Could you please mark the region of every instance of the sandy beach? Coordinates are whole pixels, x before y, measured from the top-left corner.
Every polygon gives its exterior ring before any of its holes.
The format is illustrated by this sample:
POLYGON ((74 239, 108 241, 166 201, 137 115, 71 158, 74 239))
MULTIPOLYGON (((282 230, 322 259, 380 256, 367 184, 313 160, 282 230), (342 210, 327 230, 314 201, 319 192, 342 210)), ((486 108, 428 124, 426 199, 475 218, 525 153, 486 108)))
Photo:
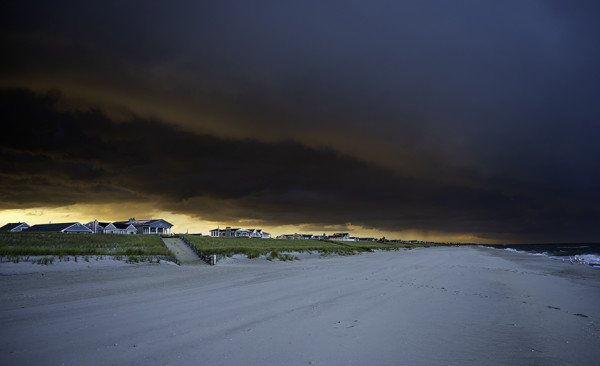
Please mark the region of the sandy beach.
POLYGON ((263 259, 230 259, 216 265, 124 264, 67 266, 0 263, 0 324, 2 335, 0 353, 3 365, 438 365, 592 365, 600 358, 600 268, 483 247, 446 247, 371 253, 347 257, 306 256, 295 262, 270 262, 263 259))

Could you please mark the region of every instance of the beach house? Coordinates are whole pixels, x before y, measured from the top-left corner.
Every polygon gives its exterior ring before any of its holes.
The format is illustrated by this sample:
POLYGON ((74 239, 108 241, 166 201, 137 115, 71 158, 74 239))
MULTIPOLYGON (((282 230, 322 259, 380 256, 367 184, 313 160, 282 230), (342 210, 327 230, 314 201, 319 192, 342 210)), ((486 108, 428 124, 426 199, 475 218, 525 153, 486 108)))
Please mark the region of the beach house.
POLYGON ((218 228, 210 230, 210 236, 213 237, 233 237, 232 233, 233 233, 238 230, 240 230, 239 228, 235 228, 233 229, 230 227, 226 227, 226 229, 220 229, 220 227, 218 227, 218 228))
MULTIPOLYGON (((110 233, 120 234, 125 234, 127 235, 136 234, 138 231, 134 225, 127 223, 122 223, 114 222, 116 223, 112 223, 106 228, 105 229, 105 233, 109 233, 107 230, 110 230, 110 233)), ((170 231, 167 232, 170 234, 170 231)))
POLYGON ((84 225, 94 232, 92 233, 105 234, 137 234, 138 231, 135 226, 129 223, 125 223, 117 222, 113 223, 103 222, 99 222, 95 220, 84 225))
POLYGON ((92 231, 92 233, 100 233, 98 234, 104 233, 104 230, 107 225, 109 225, 109 223, 105 222, 99 222, 96 220, 93 221, 86 224, 84 225, 92 231))
MULTIPOLYGON (((150 234, 167 235, 171 235, 171 228, 174 226, 165 220, 161 219, 137 220, 135 218, 131 218, 127 221, 114 222, 112 223, 116 228, 123 227, 127 228, 130 225, 134 227, 138 234, 150 234)), ((121 230, 127 230, 126 228, 121 230)))
POLYGON ((261 229, 247 229, 250 238, 261 238, 266 239, 271 238, 271 235, 270 234, 265 232, 261 229))
POLYGON ((334 234, 329 236, 329 240, 346 241, 356 241, 356 238, 351 238, 349 234, 350 233, 334 233, 334 234))
POLYGON ((30 226, 26 223, 9 223, 5 225, 1 227, 0 226, 0 231, 20 232, 21 231, 28 229, 30 226))
POLYGON ((236 237, 259 238, 271 238, 270 234, 265 232, 261 229, 250 229, 236 228, 226 227, 224 230, 219 227, 210 231, 210 237, 236 237))
MULTIPOLYGON (((293 233, 295 234, 284 234, 277 236, 277 239, 294 239, 292 240, 304 239, 303 236, 303 234, 293 233)), ((308 239, 310 239, 309 237, 308 239)))
POLYGON ((74 222, 70 223, 58 223, 40 224, 34 225, 23 231, 32 232, 51 232, 74 233, 92 233, 92 230, 78 222, 74 222))

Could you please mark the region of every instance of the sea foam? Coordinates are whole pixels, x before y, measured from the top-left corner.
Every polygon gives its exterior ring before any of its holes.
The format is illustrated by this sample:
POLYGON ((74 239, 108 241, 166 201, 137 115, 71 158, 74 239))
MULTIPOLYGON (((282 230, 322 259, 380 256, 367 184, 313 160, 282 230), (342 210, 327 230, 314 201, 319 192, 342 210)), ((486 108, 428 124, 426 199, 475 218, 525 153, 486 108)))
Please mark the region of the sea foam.
POLYGON ((574 263, 589 265, 600 268, 600 255, 598 252, 600 246, 596 245, 592 246, 586 245, 575 245, 561 246, 548 244, 550 245, 520 245, 511 247, 501 246, 484 246, 484 247, 507 251, 515 253, 525 254, 539 256, 544 256, 556 260, 567 261, 574 263))
POLYGON ((575 255, 572 260, 582 263, 595 266, 599 266, 600 264, 600 257, 599 255, 589 254, 585 254, 581 255, 575 255))

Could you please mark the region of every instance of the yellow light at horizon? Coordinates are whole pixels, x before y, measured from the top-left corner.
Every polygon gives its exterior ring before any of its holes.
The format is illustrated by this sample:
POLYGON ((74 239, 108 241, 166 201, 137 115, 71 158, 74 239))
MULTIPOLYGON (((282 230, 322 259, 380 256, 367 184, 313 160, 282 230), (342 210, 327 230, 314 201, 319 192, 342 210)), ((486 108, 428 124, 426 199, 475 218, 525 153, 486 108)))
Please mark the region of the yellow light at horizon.
POLYGON ((501 242, 488 239, 484 240, 471 233, 447 233, 436 231, 410 230, 402 230, 383 232, 377 229, 367 228, 349 223, 337 226, 323 226, 316 229, 316 225, 271 225, 253 220, 240 220, 236 223, 231 223, 203 220, 189 215, 153 209, 153 204, 138 203, 125 206, 112 204, 77 204, 68 206, 52 208, 48 207, 34 207, 23 209, 12 209, 0 210, 0 226, 8 223, 25 222, 29 225, 64 222, 79 222, 83 224, 95 220, 109 222, 126 220, 130 218, 143 219, 153 219, 162 218, 174 225, 173 233, 189 233, 209 235, 211 230, 217 227, 238 226, 246 228, 258 228, 270 233, 273 238, 282 234, 315 234, 319 235, 325 233, 329 235, 335 232, 349 232, 351 236, 379 238, 444 242, 451 242, 497 244, 501 242))

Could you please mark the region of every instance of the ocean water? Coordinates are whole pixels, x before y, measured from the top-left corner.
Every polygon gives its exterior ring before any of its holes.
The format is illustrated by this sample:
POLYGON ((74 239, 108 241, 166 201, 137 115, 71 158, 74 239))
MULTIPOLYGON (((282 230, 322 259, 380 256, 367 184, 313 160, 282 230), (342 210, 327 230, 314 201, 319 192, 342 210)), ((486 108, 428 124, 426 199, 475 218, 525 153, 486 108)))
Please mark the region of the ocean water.
POLYGON ((509 245, 488 245, 487 247, 510 251, 535 255, 546 256, 553 259, 567 261, 589 265, 600 268, 600 243, 584 243, 578 244, 570 243, 568 244, 531 244, 509 245))

